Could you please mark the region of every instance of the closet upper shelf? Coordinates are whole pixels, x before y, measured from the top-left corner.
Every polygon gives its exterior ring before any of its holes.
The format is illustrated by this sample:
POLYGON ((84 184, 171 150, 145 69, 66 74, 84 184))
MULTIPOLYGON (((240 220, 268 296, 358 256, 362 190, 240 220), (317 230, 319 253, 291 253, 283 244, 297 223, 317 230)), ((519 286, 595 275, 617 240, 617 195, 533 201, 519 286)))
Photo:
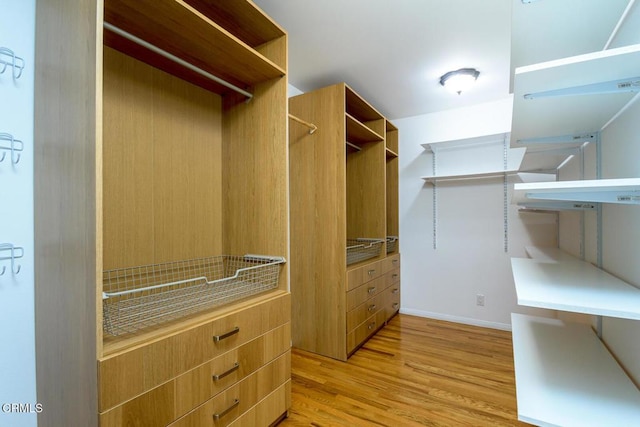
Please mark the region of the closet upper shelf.
POLYGON ((372 142, 384 141, 384 137, 374 131, 346 112, 346 123, 347 141, 357 145, 372 142))
POLYGON ((566 323, 559 320, 516 314, 511 314, 518 413, 519 420, 541 426, 573 426, 640 425, 640 393, 593 331, 589 325, 566 323))
MULTIPOLYGON (((270 51, 265 45, 287 34, 250 2, 211 2, 203 0, 105 0, 104 20, 108 23, 240 88, 247 88, 255 84, 286 75, 286 58, 268 58, 270 51)), ((110 31, 105 30, 104 44, 169 73, 217 93, 226 93, 228 89, 162 57, 110 31)))
POLYGON ((514 101, 511 140, 514 147, 518 140, 592 133, 600 131, 635 95, 629 92, 590 94, 525 98, 542 92, 559 90, 626 79, 635 81, 639 77, 640 45, 631 45, 624 47, 601 51, 518 68, 515 70, 514 85, 514 101))
POLYGON ((637 288, 578 258, 573 259, 567 254, 561 257, 557 262, 551 262, 547 259, 511 258, 511 265, 517 294, 518 304, 526 306, 613 317, 640 320, 640 289, 637 288))
POLYGON ((583 202, 596 202, 626 204, 640 204, 640 178, 626 178, 622 179, 610 179, 590 180, 525 183, 515 184, 513 200, 518 202, 530 199, 555 200, 583 202))

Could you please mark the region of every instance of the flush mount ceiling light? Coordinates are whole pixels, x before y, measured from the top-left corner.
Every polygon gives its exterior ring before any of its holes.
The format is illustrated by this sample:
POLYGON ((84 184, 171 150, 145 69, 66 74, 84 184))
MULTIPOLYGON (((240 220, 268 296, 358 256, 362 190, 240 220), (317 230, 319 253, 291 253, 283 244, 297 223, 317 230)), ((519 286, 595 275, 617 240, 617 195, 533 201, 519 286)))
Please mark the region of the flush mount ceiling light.
POLYGON ((462 91, 469 89, 477 79, 480 73, 475 68, 463 68, 457 70, 448 72, 440 77, 440 84, 449 90, 460 95, 462 91))

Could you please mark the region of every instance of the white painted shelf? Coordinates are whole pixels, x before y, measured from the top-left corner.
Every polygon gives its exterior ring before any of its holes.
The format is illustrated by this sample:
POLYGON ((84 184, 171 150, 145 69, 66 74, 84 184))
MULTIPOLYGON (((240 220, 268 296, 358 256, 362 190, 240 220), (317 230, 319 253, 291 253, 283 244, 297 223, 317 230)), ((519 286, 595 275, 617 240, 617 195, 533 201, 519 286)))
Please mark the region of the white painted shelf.
POLYGON ((525 251, 530 258, 538 261, 553 262, 568 262, 577 261, 582 262, 581 260, 566 252, 559 248, 555 247, 526 246, 525 246, 525 251))
POLYGON ((529 199, 551 200, 585 202, 596 202, 626 204, 640 204, 640 178, 626 178, 622 179, 609 179, 547 182, 514 184, 514 192, 512 200, 517 203, 523 202, 529 199))
POLYGON ((541 426, 585 427, 592 426, 640 426, 640 393, 635 386, 588 325, 568 323, 558 320, 518 314, 511 314, 518 413, 519 420, 541 426))
POLYGON ((581 55, 517 68, 514 77, 514 101, 511 137, 512 146, 517 146, 517 140, 573 134, 582 134, 600 131, 633 97, 634 93, 591 94, 530 99, 523 98, 528 94, 639 77, 640 44, 581 55))
POLYGON ((499 134, 485 135, 481 136, 451 140, 438 141, 430 143, 425 143, 421 144, 424 149, 436 153, 445 150, 467 149, 481 146, 492 145, 503 145, 505 140, 508 143, 510 139, 510 133, 501 133, 499 134))
POLYGON ((640 289, 633 286, 586 262, 576 258, 572 261, 562 260, 554 263, 547 260, 542 260, 523 258, 511 258, 511 264, 517 294, 518 304, 526 306, 613 317, 640 320, 640 289))
MULTIPOLYGON (((446 174, 431 176, 426 176, 420 177, 424 180, 431 183, 438 181, 447 181, 469 179, 482 179, 496 177, 502 177, 506 175, 512 175, 517 174, 526 151, 526 147, 522 147, 518 148, 512 148, 508 149, 507 162, 507 169, 498 169, 486 170, 469 168, 471 169, 468 173, 458 174, 446 174)), ((478 168, 478 166, 474 164, 474 168, 478 168)))

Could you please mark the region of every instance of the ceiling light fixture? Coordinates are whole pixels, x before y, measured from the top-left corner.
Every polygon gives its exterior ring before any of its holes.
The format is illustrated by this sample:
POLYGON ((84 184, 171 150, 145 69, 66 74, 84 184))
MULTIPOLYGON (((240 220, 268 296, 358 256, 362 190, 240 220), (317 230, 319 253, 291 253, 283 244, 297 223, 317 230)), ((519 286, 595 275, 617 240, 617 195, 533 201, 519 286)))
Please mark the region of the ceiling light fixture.
POLYGON ((446 88, 460 95, 462 91, 470 88, 477 79, 480 73, 474 68, 463 68, 457 70, 448 72, 440 77, 440 84, 446 88))

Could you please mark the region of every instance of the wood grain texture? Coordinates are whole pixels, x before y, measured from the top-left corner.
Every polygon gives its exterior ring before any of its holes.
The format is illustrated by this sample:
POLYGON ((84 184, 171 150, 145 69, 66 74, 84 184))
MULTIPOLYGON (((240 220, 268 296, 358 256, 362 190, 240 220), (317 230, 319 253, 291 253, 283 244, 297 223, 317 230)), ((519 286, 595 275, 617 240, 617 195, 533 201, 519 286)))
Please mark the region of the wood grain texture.
POLYGON ((294 348, 292 356, 292 405, 288 416, 279 426, 446 426, 527 426, 517 420, 511 334, 507 332, 398 314, 345 363, 294 348))
POLYGON ((294 346, 341 359, 346 358, 345 333, 346 242, 345 133, 345 84, 339 84, 298 96, 290 99, 290 112, 303 120, 314 123, 319 129, 311 136, 305 126, 292 124, 290 128, 291 258, 292 334, 294 346))
POLYGON ((101 128, 100 91, 102 79, 101 63, 102 51, 102 1, 82 2, 71 0, 35 1, 36 11, 34 105, 34 216, 35 328, 35 358, 37 401, 43 405, 44 411, 37 415, 39 426, 97 426, 97 387, 96 354, 100 349, 96 325, 98 277, 101 270, 101 255, 95 249, 100 243, 101 224, 99 219, 100 199, 101 128))

